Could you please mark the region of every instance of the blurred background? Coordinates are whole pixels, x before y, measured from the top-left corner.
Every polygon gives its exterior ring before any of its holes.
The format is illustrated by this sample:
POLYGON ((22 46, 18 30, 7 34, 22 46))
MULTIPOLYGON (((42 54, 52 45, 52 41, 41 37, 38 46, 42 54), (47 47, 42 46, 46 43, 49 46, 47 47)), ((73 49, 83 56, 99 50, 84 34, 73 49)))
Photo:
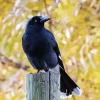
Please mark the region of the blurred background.
POLYGON ((25 100, 25 77, 27 73, 37 72, 31 67, 22 49, 22 36, 25 30, 25 27, 28 20, 33 16, 38 15, 47 16, 52 18, 52 20, 46 23, 45 27, 52 31, 59 45, 62 56, 62 58, 64 62, 65 68, 67 72, 71 77, 80 87, 83 91, 83 93, 80 97, 76 96, 72 96, 72 98, 66 100, 100 100, 100 0, 0 0, 0 100, 25 100))

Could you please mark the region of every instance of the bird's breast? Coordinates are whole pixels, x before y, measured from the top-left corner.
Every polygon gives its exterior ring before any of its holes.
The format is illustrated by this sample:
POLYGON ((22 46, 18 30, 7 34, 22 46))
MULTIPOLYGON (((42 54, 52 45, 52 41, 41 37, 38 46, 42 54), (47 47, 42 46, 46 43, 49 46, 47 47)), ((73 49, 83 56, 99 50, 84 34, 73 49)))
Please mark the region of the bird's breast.
POLYGON ((42 36, 37 38, 38 37, 29 36, 27 36, 23 38, 23 46, 25 53, 31 56, 42 57, 47 53, 52 51, 51 45, 47 39, 42 36))

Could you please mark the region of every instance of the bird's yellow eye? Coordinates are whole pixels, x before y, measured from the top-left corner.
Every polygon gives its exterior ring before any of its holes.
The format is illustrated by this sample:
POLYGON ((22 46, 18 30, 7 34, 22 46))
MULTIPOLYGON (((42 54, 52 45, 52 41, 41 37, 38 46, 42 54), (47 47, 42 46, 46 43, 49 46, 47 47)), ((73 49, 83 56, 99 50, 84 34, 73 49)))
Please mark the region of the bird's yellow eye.
POLYGON ((34 21, 37 22, 37 20, 34 21))

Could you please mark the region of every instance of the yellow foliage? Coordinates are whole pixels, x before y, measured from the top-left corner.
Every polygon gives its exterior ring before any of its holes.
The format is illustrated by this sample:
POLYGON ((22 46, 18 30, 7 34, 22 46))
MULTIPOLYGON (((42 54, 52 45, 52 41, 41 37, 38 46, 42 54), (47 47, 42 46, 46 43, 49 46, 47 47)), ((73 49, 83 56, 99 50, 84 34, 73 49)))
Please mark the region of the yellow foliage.
MULTIPOLYGON (((53 33, 58 42, 66 70, 71 77, 77 79, 77 81, 78 85, 82 88, 83 92, 82 96, 79 97, 75 96, 67 100, 100 100, 100 68, 100 14, 100 0, 14 0, 0 0, 1 5, 0 6, 0 54, 4 54, 8 59, 10 59, 15 62, 21 62, 25 64, 30 66, 30 65, 22 49, 22 36, 24 32, 26 23, 29 19, 31 17, 35 15, 41 15, 48 16, 52 18, 51 22, 46 24, 46 27, 50 29, 53 33)), ((1 69, 0 78, 0 100, 24 100, 25 98, 25 75, 28 73, 35 73, 38 72, 31 67, 26 71, 22 69, 17 69, 13 68, 14 64, 10 66, 8 65, 10 64, 4 64, 0 62, 0 71, 1 69)))
POLYGON ((5 100, 5 94, 0 94, 0 100, 5 100))

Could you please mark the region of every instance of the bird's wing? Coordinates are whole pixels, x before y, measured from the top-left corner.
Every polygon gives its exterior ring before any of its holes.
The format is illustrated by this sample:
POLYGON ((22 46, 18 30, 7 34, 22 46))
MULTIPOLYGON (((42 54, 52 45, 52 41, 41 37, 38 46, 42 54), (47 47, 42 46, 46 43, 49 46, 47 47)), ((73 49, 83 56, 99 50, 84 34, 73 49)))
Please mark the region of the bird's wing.
POLYGON ((52 47, 56 54, 58 58, 58 62, 62 69, 63 68, 64 70, 64 66, 61 58, 61 54, 57 43, 54 36, 53 35, 50 31, 48 31, 48 35, 50 40, 49 40, 52 46, 52 47))
POLYGON ((56 53, 58 58, 58 62, 61 68, 64 69, 64 66, 62 60, 60 51, 58 46, 56 42, 56 47, 55 45, 54 50, 56 53))

